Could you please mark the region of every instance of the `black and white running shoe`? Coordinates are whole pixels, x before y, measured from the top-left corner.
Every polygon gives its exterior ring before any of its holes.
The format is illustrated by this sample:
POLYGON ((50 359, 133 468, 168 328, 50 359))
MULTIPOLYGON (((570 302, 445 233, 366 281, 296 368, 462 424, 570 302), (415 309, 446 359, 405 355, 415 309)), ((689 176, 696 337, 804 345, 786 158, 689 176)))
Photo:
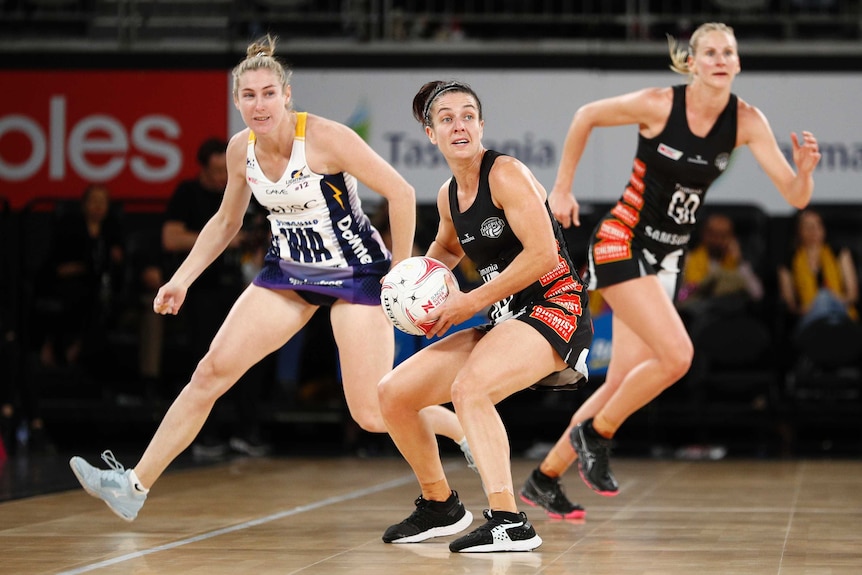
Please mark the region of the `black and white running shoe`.
POLYGON ((502 552, 511 551, 531 551, 543 543, 524 513, 516 513, 500 511, 492 511, 487 509, 483 511, 487 522, 472 532, 453 541, 449 546, 450 552, 473 553, 502 552))
POLYGON ((390 526, 385 532, 382 538, 385 543, 415 543, 431 538, 452 535, 460 532, 469 527, 473 519, 472 514, 464 508, 458 497, 457 492, 453 491, 445 502, 431 501, 424 499, 421 495, 414 501, 416 508, 409 517, 397 524, 390 526))

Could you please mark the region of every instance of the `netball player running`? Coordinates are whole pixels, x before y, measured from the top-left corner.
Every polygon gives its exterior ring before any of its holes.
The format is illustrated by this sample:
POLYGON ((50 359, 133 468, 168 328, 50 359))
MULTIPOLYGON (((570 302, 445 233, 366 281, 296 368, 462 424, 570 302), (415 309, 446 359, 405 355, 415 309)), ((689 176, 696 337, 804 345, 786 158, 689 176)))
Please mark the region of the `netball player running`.
MULTIPOLYGON (((191 252, 170 280, 157 292, 153 309, 160 314, 177 314, 191 284, 226 247, 239 230, 252 194, 268 210, 273 242, 261 272, 235 303, 189 381, 169 409, 135 469, 125 470, 108 451, 102 456, 112 469, 99 470, 78 457, 71 458, 70 465, 87 492, 104 500, 115 514, 131 522, 145 501, 149 489, 169 465, 196 437, 217 399, 229 389, 245 371, 289 340, 311 317, 320 306, 330 306, 331 325, 338 348, 346 401, 352 416, 366 431, 385 432, 377 397, 377 383, 393 367, 394 333, 380 306, 380 280, 394 262, 411 256, 415 226, 415 196, 413 188, 350 128, 315 115, 293 111, 289 72, 274 56, 275 40, 269 36, 249 46, 246 57, 233 71, 233 98, 247 127, 231 138, 227 151, 229 178, 220 208, 202 230, 191 252), (391 255, 362 210, 357 193, 357 179, 388 200, 393 248, 391 255)), ((417 416, 430 430, 458 441, 464 436, 454 412, 432 405, 417 416)))
POLYGON ((572 266, 560 228, 551 216, 544 189, 523 162, 482 147, 483 121, 481 102, 473 89, 463 83, 434 81, 423 86, 414 98, 413 111, 430 141, 440 149, 453 175, 439 190, 437 202, 440 219, 437 234, 427 253, 453 269, 465 255, 475 264, 485 283, 465 294, 451 286, 448 300, 428 316, 437 322, 428 335, 443 335, 448 329, 490 306, 488 325, 456 332, 413 355, 384 378, 379 388, 381 410, 391 437, 416 474, 421 490, 412 515, 384 531, 383 540, 389 543, 417 542, 431 537, 457 534, 471 525, 472 517, 448 485, 433 433, 422 413, 430 406, 452 401, 467 436, 488 497, 485 524, 450 543, 450 550, 457 552, 528 551, 542 543, 525 514, 518 512, 511 474, 508 437, 494 404, 555 372, 573 369, 581 380, 587 375, 586 360, 592 336, 586 291, 572 266))
POLYGON ((571 192, 575 171, 593 128, 633 124, 639 127, 638 145, 629 182, 620 199, 594 229, 588 255, 589 290, 598 290, 613 310, 612 354, 605 381, 573 415, 569 427, 522 489, 520 497, 553 513, 559 512, 546 502, 556 500, 565 508, 569 505, 559 487, 559 478, 577 457, 580 475, 589 487, 603 495, 616 495, 619 486, 609 466, 609 448, 612 437, 626 419, 686 373, 693 357, 692 343, 672 302, 678 283, 682 261, 709 185, 727 168, 731 152, 746 144, 763 170, 789 204, 800 209, 809 203, 814 188, 813 173, 820 158, 816 139, 811 133, 791 134, 795 172, 783 155, 763 113, 731 92, 732 81, 741 70, 734 31, 722 23, 706 23, 692 33, 689 52, 679 50, 670 38, 671 69, 688 76, 688 85, 643 90, 586 104, 576 112, 567 134, 555 184, 548 200, 555 216, 565 227, 578 223, 578 204, 571 192))

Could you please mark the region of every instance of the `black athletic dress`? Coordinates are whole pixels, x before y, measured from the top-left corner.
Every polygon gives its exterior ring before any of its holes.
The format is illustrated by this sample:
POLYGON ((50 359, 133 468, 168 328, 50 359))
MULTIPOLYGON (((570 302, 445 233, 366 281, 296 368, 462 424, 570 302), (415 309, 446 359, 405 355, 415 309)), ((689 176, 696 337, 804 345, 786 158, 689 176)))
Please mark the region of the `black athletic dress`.
POLYGON ((686 85, 673 86, 672 109, 664 130, 653 139, 640 136, 631 176, 621 198, 593 230, 589 251, 588 281, 590 290, 602 288, 645 275, 657 274, 669 296, 673 299, 679 286, 682 258, 687 248, 708 188, 726 169, 736 144, 738 99, 734 94, 706 137, 700 137, 691 133, 686 118, 686 85))
MULTIPOLYGON (((525 289, 495 303, 488 312, 489 324, 480 329, 488 329, 505 320, 516 319, 529 324, 541 334, 570 366, 587 377, 586 359, 592 340, 592 331, 587 292, 570 259, 559 224, 555 221, 546 202, 546 209, 557 240, 558 265, 525 289)), ((465 253, 475 264, 484 282, 488 282, 502 272, 524 248, 510 227, 504 211, 494 205, 488 180, 488 175, 495 161, 502 154, 488 149, 482 159, 477 197, 470 207, 461 213, 458 203, 457 194, 458 185, 453 176, 448 190, 451 215, 461 245, 465 253)))

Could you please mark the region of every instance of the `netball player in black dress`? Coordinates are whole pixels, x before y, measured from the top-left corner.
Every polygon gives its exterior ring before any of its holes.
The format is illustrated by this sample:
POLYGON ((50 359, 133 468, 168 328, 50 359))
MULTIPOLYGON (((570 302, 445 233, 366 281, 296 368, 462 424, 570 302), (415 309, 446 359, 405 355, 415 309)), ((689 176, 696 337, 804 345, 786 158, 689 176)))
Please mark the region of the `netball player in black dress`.
POLYGON ((673 302, 684 254, 709 185, 727 168, 730 155, 737 147, 748 146, 758 163, 788 203, 798 209, 807 206, 814 188, 813 172, 820 158, 816 139, 809 131, 791 135, 796 172, 784 157, 763 113, 731 93, 732 82, 741 69, 733 29, 721 23, 706 23, 691 34, 690 51, 680 50, 670 38, 672 69, 689 77, 687 85, 646 89, 589 103, 577 110, 567 134, 556 181, 548 201, 555 216, 565 227, 578 223, 578 204, 571 192, 575 171, 593 128, 634 124, 639 128, 638 146, 629 182, 618 202, 595 228, 589 250, 588 289, 599 291, 613 311, 612 350, 606 380, 575 413, 568 428, 522 489, 521 498, 541 505, 561 494, 558 479, 577 458, 581 477, 596 492, 609 496, 618 493, 618 485, 609 467, 609 442, 624 421, 686 373, 693 357, 693 347, 673 302))
POLYGON ((475 263, 484 283, 466 294, 454 289, 445 303, 428 316, 437 323, 428 336, 440 335, 488 307, 488 325, 451 334, 409 358, 384 378, 379 387, 380 407, 389 433, 418 478, 422 492, 410 517, 386 530, 383 540, 394 544, 456 534, 471 525, 472 517, 448 485, 432 430, 417 416, 424 407, 452 402, 465 431, 488 497, 487 523, 450 543, 450 550, 458 552, 528 551, 542 543, 524 514, 518 512, 511 474, 508 437, 494 404, 556 371, 571 369, 583 379, 587 376, 586 359, 592 338, 586 291, 570 260, 560 228, 551 215, 544 189, 527 167, 518 160, 482 147, 483 121, 480 99, 470 87, 458 82, 431 82, 422 87, 413 102, 414 117, 421 122, 430 141, 439 147, 453 175, 439 190, 437 202, 440 218, 437 234, 427 253, 452 268, 466 255, 475 263))

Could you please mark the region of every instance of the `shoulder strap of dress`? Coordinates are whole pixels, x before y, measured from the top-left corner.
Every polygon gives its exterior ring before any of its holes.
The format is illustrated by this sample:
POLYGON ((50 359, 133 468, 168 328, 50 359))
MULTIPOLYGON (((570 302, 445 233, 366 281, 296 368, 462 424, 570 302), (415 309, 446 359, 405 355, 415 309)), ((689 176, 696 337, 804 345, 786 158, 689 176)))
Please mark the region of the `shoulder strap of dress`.
POLYGON ((671 115, 682 113, 683 115, 685 114, 686 94, 686 85, 682 84, 673 86, 673 99, 671 115))
POLYGON ((295 132, 295 137, 301 139, 305 138, 306 127, 307 117, 307 112, 297 112, 297 120, 295 132))
POLYGON ((503 154, 494 150, 489 149, 484 152, 480 168, 480 185, 483 181, 487 181, 488 174, 497 158, 503 154))

